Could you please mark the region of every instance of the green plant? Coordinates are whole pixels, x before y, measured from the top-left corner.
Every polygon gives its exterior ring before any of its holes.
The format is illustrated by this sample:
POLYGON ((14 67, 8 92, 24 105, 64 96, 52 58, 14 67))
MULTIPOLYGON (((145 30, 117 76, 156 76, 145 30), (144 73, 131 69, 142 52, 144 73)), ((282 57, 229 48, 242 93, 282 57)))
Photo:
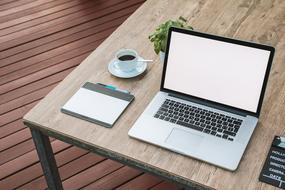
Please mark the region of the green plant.
POLYGON ((167 39, 169 27, 175 27, 188 29, 193 30, 193 27, 189 25, 188 24, 186 19, 181 16, 176 20, 177 21, 169 20, 164 23, 159 25, 156 29, 154 33, 149 36, 149 40, 154 43, 154 50, 157 55, 160 51, 165 52, 166 48, 167 39))

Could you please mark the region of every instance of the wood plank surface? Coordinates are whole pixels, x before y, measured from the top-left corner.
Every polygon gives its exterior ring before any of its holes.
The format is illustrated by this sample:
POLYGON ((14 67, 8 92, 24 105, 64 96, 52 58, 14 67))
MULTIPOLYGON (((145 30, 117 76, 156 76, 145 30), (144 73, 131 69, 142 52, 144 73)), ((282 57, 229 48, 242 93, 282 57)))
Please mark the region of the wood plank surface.
MULTIPOLYGON (((23 125, 22 117, 75 68, 142 4, 144 0, 39 0, 0 0, 0 7, 0 189, 46 189, 47 187, 29 129, 23 125)), ((142 174, 141 171, 127 167, 121 164, 51 138, 53 149, 61 177, 65 187, 71 189, 100 187, 99 189, 110 189, 124 184, 142 174)))
MULTIPOLYGON (((258 177, 274 135, 284 136, 285 110, 284 104, 285 84, 285 67, 283 63, 285 59, 285 27, 284 23, 285 15, 285 1, 281 0, 272 1, 228 0, 191 1, 179 0, 174 1, 166 0, 148 0, 111 35, 61 83, 44 98, 29 114, 25 116, 25 120, 37 126, 41 129, 60 134, 59 136, 67 138, 93 146, 100 147, 101 151, 111 152, 117 155, 161 172, 166 172, 175 177, 186 179, 194 184, 204 187, 212 187, 218 189, 273 189, 273 187, 258 181, 258 177), (180 16, 185 17, 196 30, 238 39, 271 45, 276 48, 276 54, 270 76, 259 123, 236 172, 227 171, 194 159, 176 154, 130 138, 127 134, 130 128, 159 89, 162 66, 159 62, 159 58, 153 51, 152 44, 148 41, 148 36, 160 23, 169 19, 176 19, 180 16), (60 113, 60 107, 87 81, 111 84, 130 91, 135 95, 136 99, 111 130, 60 113), (107 70, 107 64, 119 48, 135 48, 142 57, 155 60, 149 64, 147 74, 132 80, 119 79, 110 75, 107 70)), ((14 43, 9 41, 8 46, 14 43)), ((160 183, 159 179, 154 184, 160 183)))

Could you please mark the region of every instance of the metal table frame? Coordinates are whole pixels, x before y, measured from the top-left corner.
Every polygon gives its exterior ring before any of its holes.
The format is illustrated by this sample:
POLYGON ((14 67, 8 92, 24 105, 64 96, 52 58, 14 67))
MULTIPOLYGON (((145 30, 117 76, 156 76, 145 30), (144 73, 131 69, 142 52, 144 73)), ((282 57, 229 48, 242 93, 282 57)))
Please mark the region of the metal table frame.
POLYGON ((139 169, 145 172, 153 174, 171 182, 175 183, 180 186, 186 189, 209 189, 209 187, 190 181, 184 178, 177 177, 172 175, 166 171, 162 171, 137 161, 129 159, 122 155, 109 151, 107 151, 99 147, 96 147, 73 139, 57 133, 52 131, 47 130, 43 128, 39 129, 40 128, 35 125, 26 122, 23 123, 30 128, 32 135, 41 164, 49 190, 62 190, 63 188, 62 184, 56 163, 50 142, 48 137, 53 137, 57 139, 67 143, 89 151, 105 157, 119 162, 125 165, 139 169))

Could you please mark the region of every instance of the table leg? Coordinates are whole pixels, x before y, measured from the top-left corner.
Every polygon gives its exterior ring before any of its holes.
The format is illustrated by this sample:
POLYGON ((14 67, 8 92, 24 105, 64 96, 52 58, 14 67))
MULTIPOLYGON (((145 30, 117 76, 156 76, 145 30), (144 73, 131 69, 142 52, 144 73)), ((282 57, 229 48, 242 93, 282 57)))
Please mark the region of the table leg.
POLYGON ((50 142, 48 136, 45 135, 40 131, 36 129, 31 128, 32 137, 36 147, 37 151, 41 164, 49 190, 61 190, 63 189, 61 181, 55 160, 50 142))

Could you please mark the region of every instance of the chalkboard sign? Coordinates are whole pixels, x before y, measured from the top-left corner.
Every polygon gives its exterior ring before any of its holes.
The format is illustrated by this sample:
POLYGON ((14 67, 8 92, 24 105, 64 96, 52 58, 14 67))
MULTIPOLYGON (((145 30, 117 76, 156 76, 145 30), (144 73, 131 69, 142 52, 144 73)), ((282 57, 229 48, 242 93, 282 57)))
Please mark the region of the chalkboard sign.
POLYGON ((271 147, 268 154, 259 178, 260 181, 273 185, 280 188, 285 189, 285 137, 283 137, 275 136, 271 147))

